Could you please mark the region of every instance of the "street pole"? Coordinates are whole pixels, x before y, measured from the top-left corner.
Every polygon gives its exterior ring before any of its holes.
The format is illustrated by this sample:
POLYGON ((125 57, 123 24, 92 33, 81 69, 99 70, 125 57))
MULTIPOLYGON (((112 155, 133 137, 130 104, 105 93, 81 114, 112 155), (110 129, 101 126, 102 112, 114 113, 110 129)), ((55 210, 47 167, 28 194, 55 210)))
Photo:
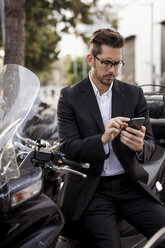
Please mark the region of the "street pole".
POLYGON ((77 74, 77 59, 75 57, 75 60, 73 62, 73 72, 76 76, 77 74))
POLYGON ((83 57, 83 76, 84 78, 87 74, 87 64, 86 59, 87 58, 83 57))

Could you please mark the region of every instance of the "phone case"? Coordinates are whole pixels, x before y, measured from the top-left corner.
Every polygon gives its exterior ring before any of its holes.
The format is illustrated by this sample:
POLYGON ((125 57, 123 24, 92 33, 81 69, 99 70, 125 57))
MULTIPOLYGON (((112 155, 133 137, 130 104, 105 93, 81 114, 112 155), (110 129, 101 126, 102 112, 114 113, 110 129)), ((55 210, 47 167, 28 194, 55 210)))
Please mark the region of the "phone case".
POLYGON ((136 119, 131 119, 129 123, 128 122, 128 126, 129 126, 138 130, 140 130, 140 129, 144 122, 145 118, 136 118, 138 119, 134 118, 136 119))

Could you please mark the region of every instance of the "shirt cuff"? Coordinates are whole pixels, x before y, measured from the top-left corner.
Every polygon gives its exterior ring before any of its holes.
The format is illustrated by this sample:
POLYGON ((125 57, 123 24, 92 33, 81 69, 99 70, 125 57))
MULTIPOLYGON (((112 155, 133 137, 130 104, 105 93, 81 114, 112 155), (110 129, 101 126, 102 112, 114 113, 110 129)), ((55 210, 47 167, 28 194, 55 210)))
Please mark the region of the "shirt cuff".
POLYGON ((104 150, 105 154, 108 154, 109 152, 109 147, 107 143, 105 146, 104 144, 104 150))

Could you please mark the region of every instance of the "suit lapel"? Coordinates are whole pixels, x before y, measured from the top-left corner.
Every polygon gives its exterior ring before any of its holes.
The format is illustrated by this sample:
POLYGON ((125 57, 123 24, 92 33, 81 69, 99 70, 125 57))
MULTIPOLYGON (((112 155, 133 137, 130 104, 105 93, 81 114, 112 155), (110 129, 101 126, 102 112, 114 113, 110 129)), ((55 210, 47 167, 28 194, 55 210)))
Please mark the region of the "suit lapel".
MULTIPOLYGON (((112 118, 115 117, 119 116, 123 116, 123 109, 125 96, 124 91, 122 85, 119 81, 115 79, 113 84, 112 93, 112 118)), ((120 151, 117 147, 117 144, 120 144, 120 140, 119 135, 113 140, 112 144, 114 152, 120 161, 120 154, 119 156, 120 151)))
MULTIPOLYGON (((94 93, 92 86, 89 80, 89 78, 86 78, 84 81, 80 90, 81 96, 85 104, 95 120, 100 128, 103 133, 104 131, 104 126, 100 111, 95 94, 94 93)), ((112 117, 122 116, 124 101, 125 96, 122 88, 122 84, 117 80, 115 79, 113 84, 112 93, 112 117)))
POLYGON ((122 83, 121 83, 117 80, 115 79, 113 84, 112 93, 112 117, 122 116, 124 103, 125 95, 123 91, 122 83))
POLYGON ((82 99, 83 99, 84 103, 87 107, 90 112, 100 128, 103 133, 104 131, 104 126, 101 115, 97 100, 95 95, 91 84, 89 80, 89 78, 88 78, 83 82, 83 86, 80 90, 82 99))

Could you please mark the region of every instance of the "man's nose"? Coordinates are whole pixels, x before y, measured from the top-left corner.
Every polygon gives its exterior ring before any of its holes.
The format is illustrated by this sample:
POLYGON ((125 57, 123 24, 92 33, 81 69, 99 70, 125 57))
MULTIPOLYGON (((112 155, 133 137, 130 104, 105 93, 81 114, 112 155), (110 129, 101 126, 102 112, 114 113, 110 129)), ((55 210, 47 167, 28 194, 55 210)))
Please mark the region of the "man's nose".
POLYGON ((108 68, 108 71, 111 72, 115 72, 115 66, 114 65, 110 65, 108 68))

